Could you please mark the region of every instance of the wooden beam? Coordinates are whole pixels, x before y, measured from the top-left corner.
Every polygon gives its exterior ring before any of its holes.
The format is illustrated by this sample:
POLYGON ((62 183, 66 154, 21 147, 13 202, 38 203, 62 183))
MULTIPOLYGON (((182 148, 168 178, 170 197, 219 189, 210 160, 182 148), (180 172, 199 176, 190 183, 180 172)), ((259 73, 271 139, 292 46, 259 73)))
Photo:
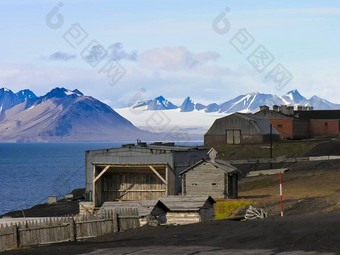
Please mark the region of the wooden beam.
POLYGON ((154 169, 150 164, 149 167, 159 178, 159 180, 160 178, 162 182, 167 185, 168 184, 166 180, 154 169))
POLYGON ((109 165, 105 167, 97 177, 95 177, 95 179, 93 181, 94 184, 111 166, 109 165))

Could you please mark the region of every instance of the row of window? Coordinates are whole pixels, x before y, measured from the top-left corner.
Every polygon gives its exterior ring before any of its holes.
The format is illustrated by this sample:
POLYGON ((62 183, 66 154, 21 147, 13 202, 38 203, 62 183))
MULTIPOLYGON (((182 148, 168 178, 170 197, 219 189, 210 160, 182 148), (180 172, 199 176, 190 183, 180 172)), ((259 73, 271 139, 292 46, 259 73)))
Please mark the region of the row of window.
MULTIPOLYGON (((278 129, 279 128, 283 128, 283 124, 277 124, 278 129)), ((326 127, 328 127, 328 122, 325 122, 324 125, 326 127)))

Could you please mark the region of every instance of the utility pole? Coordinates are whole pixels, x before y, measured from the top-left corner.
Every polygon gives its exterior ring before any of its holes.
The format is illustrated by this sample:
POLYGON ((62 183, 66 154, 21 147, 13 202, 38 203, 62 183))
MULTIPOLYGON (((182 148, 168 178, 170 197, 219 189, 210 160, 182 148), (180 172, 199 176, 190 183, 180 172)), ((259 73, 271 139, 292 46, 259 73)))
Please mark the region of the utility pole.
MULTIPOLYGON (((272 124, 270 124, 270 159, 272 160, 272 152, 273 142, 272 139, 273 141, 272 136, 272 124)), ((270 169, 272 169, 272 162, 270 164, 270 169)))

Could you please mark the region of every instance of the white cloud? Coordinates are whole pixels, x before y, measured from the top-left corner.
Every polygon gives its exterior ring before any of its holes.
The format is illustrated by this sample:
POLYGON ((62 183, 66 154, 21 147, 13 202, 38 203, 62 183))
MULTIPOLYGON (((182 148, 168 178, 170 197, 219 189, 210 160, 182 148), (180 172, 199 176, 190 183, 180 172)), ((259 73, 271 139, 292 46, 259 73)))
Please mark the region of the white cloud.
POLYGON ((219 58, 220 55, 218 53, 211 51, 201 52, 196 54, 191 52, 183 46, 179 46, 177 47, 157 48, 149 50, 143 52, 139 55, 138 62, 140 65, 142 67, 155 70, 176 71, 193 68, 200 65, 205 64, 210 61, 213 61, 219 58))

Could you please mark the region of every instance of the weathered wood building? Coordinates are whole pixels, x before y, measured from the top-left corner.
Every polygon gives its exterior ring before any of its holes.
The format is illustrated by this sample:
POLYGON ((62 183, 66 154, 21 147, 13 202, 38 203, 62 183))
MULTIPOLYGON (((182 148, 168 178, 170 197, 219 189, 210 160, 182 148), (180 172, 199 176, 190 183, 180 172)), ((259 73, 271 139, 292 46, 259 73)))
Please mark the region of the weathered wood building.
POLYGON ((124 200, 137 200, 156 199, 161 196, 166 196, 172 194, 177 194, 181 192, 181 179, 179 175, 183 170, 192 165, 199 160, 207 157, 207 149, 202 147, 175 146, 173 143, 155 143, 153 144, 139 143, 136 145, 132 144, 124 145, 119 148, 115 148, 86 151, 85 157, 86 161, 86 192, 88 201, 95 201, 96 206, 101 206, 105 201, 124 200))
POLYGON ((142 226, 148 224, 153 225, 166 224, 167 219, 166 218, 166 214, 169 209, 159 200, 143 200, 141 201, 123 201, 109 202, 105 202, 101 207, 97 214, 99 214, 104 211, 111 210, 116 210, 122 208, 137 208, 140 224, 142 226))
POLYGON ((239 170, 233 166, 226 162, 221 160, 216 159, 208 160, 203 159, 192 166, 188 168, 181 173, 182 179, 182 193, 184 196, 189 195, 207 195, 211 196, 215 198, 237 198, 238 194, 238 186, 239 170))
POLYGON ((162 196, 175 195, 175 173, 167 163, 134 163, 93 163, 94 168, 93 193, 93 201, 95 207, 101 206, 104 202, 109 201, 125 200, 129 201, 140 200, 148 200, 157 199, 162 196))
POLYGON ((218 143, 237 144, 260 143, 269 142, 271 138, 275 141, 279 140, 279 136, 275 128, 272 128, 272 134, 271 136, 270 126, 271 124, 268 119, 256 116, 252 114, 236 113, 217 119, 210 128, 204 136, 204 145, 208 147, 212 147, 218 143))
POLYGON ((166 216, 167 220, 167 224, 188 224, 202 222, 210 221, 215 219, 214 206, 215 201, 212 197, 208 196, 170 196, 168 197, 160 198, 160 200, 168 209, 166 216))

